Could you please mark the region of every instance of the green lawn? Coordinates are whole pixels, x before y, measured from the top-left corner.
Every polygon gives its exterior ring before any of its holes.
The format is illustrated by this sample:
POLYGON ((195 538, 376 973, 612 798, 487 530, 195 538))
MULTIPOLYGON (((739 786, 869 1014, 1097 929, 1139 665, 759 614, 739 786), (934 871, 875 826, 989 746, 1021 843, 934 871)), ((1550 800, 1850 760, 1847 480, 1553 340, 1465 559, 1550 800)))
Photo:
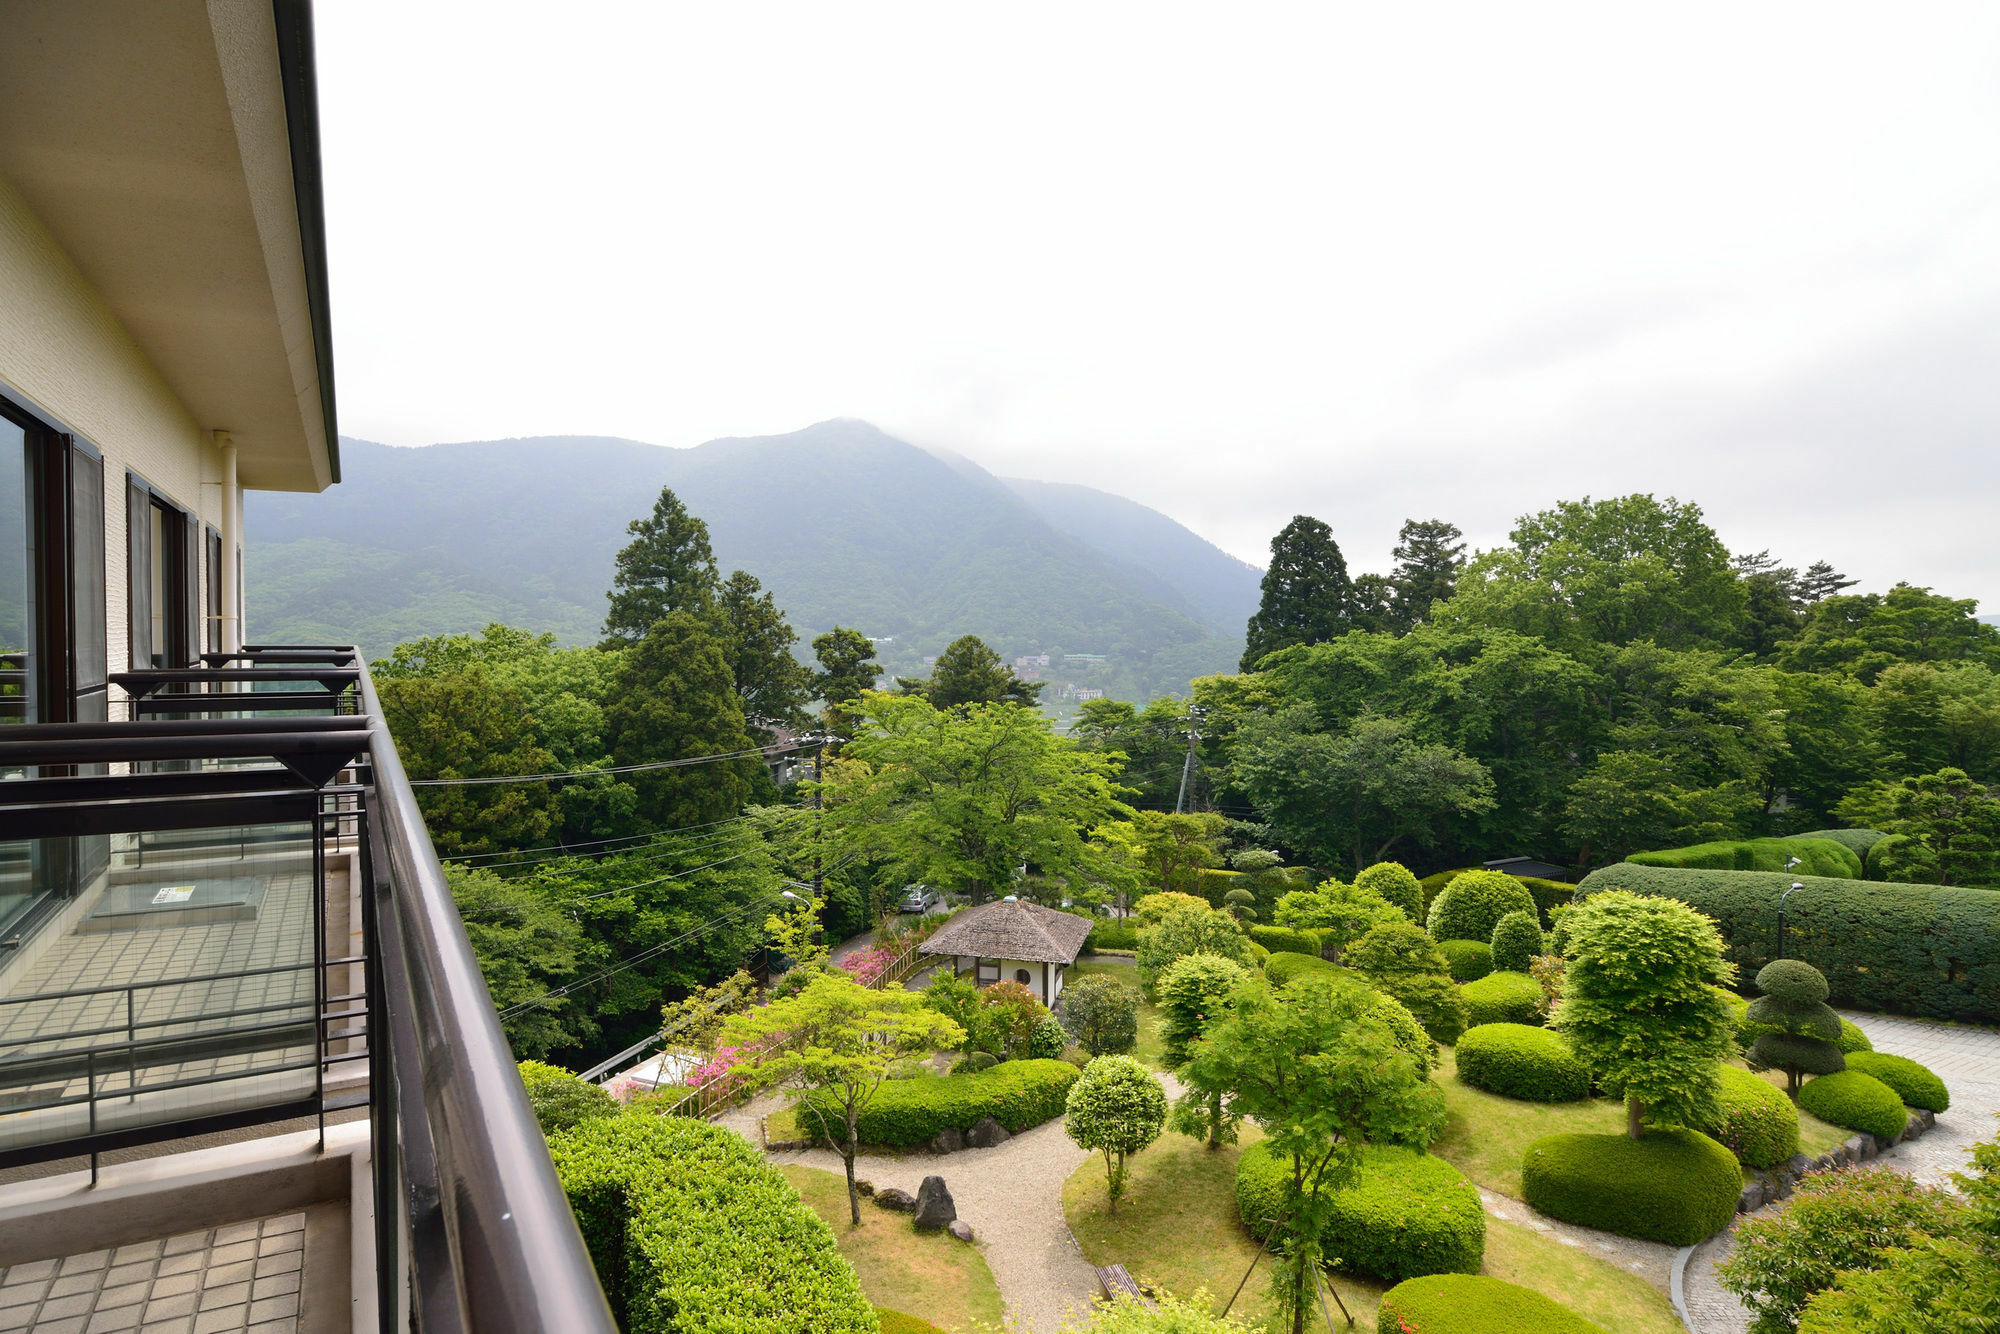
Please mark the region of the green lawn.
POLYGON ((863 1293, 873 1305, 914 1315, 959 1334, 1000 1326, 1003 1304, 988 1265, 977 1247, 955 1241, 943 1233, 917 1233, 908 1215, 883 1209, 864 1199, 860 1226, 851 1225, 844 1176, 794 1165, 779 1168, 808 1204, 832 1229, 842 1254, 855 1267, 863 1293))
MULTIPOLYGON (((1102 1163, 1087 1161, 1066 1181, 1063 1194, 1066 1217, 1086 1257, 1094 1264, 1123 1263, 1139 1280, 1185 1294, 1206 1287, 1218 1310, 1241 1279, 1258 1246, 1237 1220, 1234 1192, 1237 1145, 1211 1151, 1190 1138, 1169 1134, 1133 1160, 1128 1192, 1115 1219, 1108 1215, 1102 1163)), ((1534 1231, 1488 1216, 1486 1274, 1541 1291, 1616 1334, 1679 1334, 1681 1328, 1665 1298, 1643 1280, 1582 1250, 1534 1231)), ((1361 1330, 1372 1330, 1382 1285, 1340 1276, 1333 1283, 1361 1330)), ((1234 1309, 1253 1321, 1270 1322, 1273 1312, 1262 1263, 1234 1309)), ((1245 1127, 1246 1143, 1259 1137, 1254 1127, 1245 1127)))
MULTIPOLYGON (((1137 1044, 1132 1054, 1144 1063, 1156 1069, 1161 1068, 1163 1046, 1160 1032, 1162 1017, 1157 1008, 1142 999, 1139 1015, 1137 1044)), ((1135 963, 1110 956, 1093 956, 1090 960, 1077 963, 1066 970, 1065 985, 1084 976, 1109 976, 1139 990, 1138 972, 1135 963)))

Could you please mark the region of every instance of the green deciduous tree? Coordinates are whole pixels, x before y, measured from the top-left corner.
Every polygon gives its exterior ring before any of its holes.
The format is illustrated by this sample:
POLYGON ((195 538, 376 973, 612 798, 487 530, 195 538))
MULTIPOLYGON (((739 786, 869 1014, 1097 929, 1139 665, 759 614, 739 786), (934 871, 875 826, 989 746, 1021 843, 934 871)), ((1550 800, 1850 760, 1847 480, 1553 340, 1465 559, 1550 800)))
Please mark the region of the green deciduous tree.
POLYGON ((1272 541, 1270 563, 1263 577, 1260 606, 1248 623, 1242 669, 1251 672, 1265 655, 1293 645, 1310 645, 1331 639, 1350 628, 1352 588, 1345 561, 1329 526, 1317 519, 1302 515, 1294 517, 1272 541))
MULTIPOLYGON (((1154 987, 1162 1021, 1163 1062, 1168 1069, 1178 1071, 1190 1061, 1207 1029, 1221 1017, 1235 991, 1252 975, 1249 969, 1233 960, 1209 953, 1184 956, 1165 969, 1154 987)), ((1228 1112, 1222 1091, 1212 1091, 1206 1099, 1180 1103, 1173 1111, 1173 1126, 1178 1132, 1205 1140, 1212 1150, 1237 1139, 1237 1118, 1228 1112)))
POLYGON ((1127 1053, 1136 1043, 1138 1010, 1141 998, 1136 989, 1111 977, 1093 975, 1079 978, 1066 984, 1057 999, 1054 1012, 1073 1041, 1092 1057, 1127 1053))
POLYGON ((1307 1283, 1321 1260, 1320 1240, 1327 1224, 1329 1195, 1350 1183, 1358 1172, 1360 1145, 1379 1140, 1428 1144, 1442 1129, 1445 1114, 1442 1096, 1372 1008, 1376 1002, 1366 988, 1339 978, 1308 974, 1276 992, 1259 976, 1245 981, 1180 1073, 1186 1100, 1199 1104, 1220 1092, 1233 1114, 1248 1117, 1262 1126, 1273 1154, 1290 1166, 1291 1186, 1282 1218, 1252 1222, 1258 1229, 1275 1226, 1282 1257, 1273 1289, 1296 1334, 1302 1334, 1308 1304, 1307 1283))
MULTIPOLYGON (((554 772, 557 760, 523 724, 529 702, 520 692, 497 684, 483 666, 474 665, 443 674, 394 677, 379 684, 382 707, 405 769, 412 780, 461 779, 554 772)), ((530 846, 543 842, 558 823, 560 809, 554 787, 544 783, 428 787, 418 789, 418 800, 438 852, 448 858, 530 846)))
POLYGON ((1092 1060, 1069 1090, 1066 1107, 1065 1132, 1081 1148, 1102 1153, 1106 1168, 1109 1209, 1113 1216, 1126 1184, 1126 1159, 1156 1141, 1163 1127, 1168 1106, 1165 1092, 1150 1070, 1130 1056, 1104 1055, 1092 1060))
POLYGON ((1221 846, 1227 832, 1227 819, 1211 813, 1181 814, 1142 810, 1134 812, 1129 820, 1098 827, 1096 837, 1126 860, 1134 869, 1145 892, 1156 890, 1193 894, 1199 887, 1199 871, 1222 864, 1221 846))
POLYGON ((1406 921, 1376 925, 1345 951, 1343 962, 1380 991, 1404 1004, 1434 1042, 1452 1046, 1464 1031, 1468 1015, 1464 999, 1450 975, 1449 963, 1432 938, 1422 929, 1406 921))
POLYGON ((1610 890, 1592 895, 1565 917, 1567 964, 1563 995, 1553 1020, 1607 1094, 1627 1100, 1629 1136, 1639 1138, 1647 1113, 1659 1124, 1684 1126, 1711 1124, 1717 1095, 1715 1067, 1732 1049, 1730 1014, 1721 988, 1733 974, 1712 921, 1677 901, 1610 890))
MULTIPOLYGON (((506 880, 495 872, 447 863, 446 877, 494 1005, 502 1011, 549 994, 576 975, 583 933, 579 925, 532 882, 506 880)), ((580 1032, 571 1023, 572 1000, 561 996, 502 1021, 516 1059, 539 1061, 577 1041, 580 1032)))
POLYGON ((635 643, 644 638, 656 623, 677 611, 705 618, 712 614, 718 590, 718 574, 706 524, 690 513, 671 489, 663 488, 650 515, 627 525, 632 541, 618 552, 605 626, 608 643, 635 643))
POLYGON ((1278 900, 1273 914, 1275 922, 1282 927, 1318 932, 1323 951, 1331 949, 1333 958, 1375 927, 1407 920, 1401 910, 1376 893, 1336 880, 1327 880, 1314 889, 1287 892, 1278 900))
POLYGON ((1340 734, 1317 731, 1313 709, 1300 703, 1267 715, 1242 719, 1238 729, 1231 774, 1281 840, 1326 865, 1348 860, 1357 871, 1383 858, 1399 843, 1435 844, 1452 820, 1490 810, 1494 804, 1492 778, 1483 765, 1443 744, 1419 742, 1405 720, 1364 715, 1340 734))
POLYGON ((1089 897, 1108 871, 1109 856, 1086 832, 1130 812, 1118 799, 1115 762, 1054 733, 1051 722, 1036 710, 1016 704, 974 705, 943 711, 916 697, 871 692, 863 696, 864 720, 838 766, 829 764, 826 822, 840 851, 888 863, 906 880, 959 889, 979 901, 1013 892, 1017 870, 1027 863, 1048 883, 1079 898, 1089 897))
POLYGON ((1104 698, 1083 701, 1069 734, 1093 749, 1118 752, 1124 756, 1121 781, 1134 790, 1135 804, 1157 808, 1171 807, 1176 801, 1186 749, 1189 700, 1160 695, 1138 709, 1132 703, 1104 698))
POLYGON ((1689 844, 1732 835, 1749 813, 1755 800, 1744 786, 1732 784, 1711 788, 1684 787, 1671 760, 1661 755, 1621 750, 1602 753, 1569 788, 1562 830, 1581 847, 1585 865, 1620 861, 1632 851, 1689 844))
POLYGON ((734 753, 740 758, 634 774, 628 780, 638 793, 638 819, 649 829, 704 825, 739 814, 763 773, 761 757, 748 753, 758 745, 748 732, 723 643, 710 619, 673 611, 658 619, 626 653, 611 702, 605 708, 606 734, 613 760, 620 766, 734 753))
POLYGON ((781 1037, 786 1045, 748 1070, 749 1081, 759 1087, 787 1086, 803 1098, 817 1093, 840 1114, 842 1125, 822 1127, 835 1142, 845 1164, 852 1224, 860 1224, 859 1198, 854 1172, 858 1118, 890 1076, 930 1051, 957 1046, 964 1034, 958 1026, 906 990, 873 990, 843 976, 830 973, 817 976, 800 993, 732 1017, 720 1038, 726 1045, 762 1047, 781 1037))
POLYGON ((1140 927, 1135 957, 1142 986, 1151 993, 1159 978, 1175 961, 1190 955, 1207 954, 1247 965, 1250 957, 1249 940, 1233 917, 1199 902, 1173 904, 1154 923, 1140 927))
POLYGON ((1837 671, 1871 684, 1885 668, 1897 662, 1981 661, 1993 666, 2000 662, 2000 628, 1978 620, 1976 599, 1955 599, 1932 593, 1931 589, 1898 583, 1887 595, 1844 595, 1827 597, 1817 604, 1796 638, 1782 649, 1777 662, 1787 670, 1820 672, 1837 671))
POLYGON ((769 592, 763 591, 759 580, 738 569, 721 586, 715 599, 725 653, 746 718, 768 734, 773 727, 804 725, 803 705, 811 690, 812 675, 791 653, 797 637, 769 592))

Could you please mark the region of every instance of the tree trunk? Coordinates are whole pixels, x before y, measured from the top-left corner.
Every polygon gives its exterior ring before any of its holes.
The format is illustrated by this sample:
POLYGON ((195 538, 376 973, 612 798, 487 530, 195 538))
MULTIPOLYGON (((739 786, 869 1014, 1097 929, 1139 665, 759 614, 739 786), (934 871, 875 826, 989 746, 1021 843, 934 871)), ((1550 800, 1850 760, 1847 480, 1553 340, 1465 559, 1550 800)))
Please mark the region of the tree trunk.
POLYGON ((1643 1132, 1643 1103, 1637 1097, 1627 1097, 1627 1136, 1634 1140, 1641 1139, 1643 1132))
POLYGON ((858 1150, 855 1116, 851 1113, 848 1118, 846 1139, 843 1149, 843 1154, 852 1225, 859 1226, 861 1219, 859 1207, 859 1197, 855 1175, 855 1160, 858 1150))
POLYGON ((1220 1124, 1222 1095, 1219 1091, 1211 1095, 1207 1148, 1214 1150, 1221 1148, 1220 1131, 1220 1124))

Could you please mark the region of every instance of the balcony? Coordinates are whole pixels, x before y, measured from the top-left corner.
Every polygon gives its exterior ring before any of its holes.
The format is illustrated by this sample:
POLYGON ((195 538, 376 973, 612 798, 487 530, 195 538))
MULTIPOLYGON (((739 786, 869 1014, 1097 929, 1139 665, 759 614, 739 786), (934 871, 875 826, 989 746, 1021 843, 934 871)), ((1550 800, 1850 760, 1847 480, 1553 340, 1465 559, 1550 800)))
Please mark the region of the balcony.
POLYGON ((206 657, 201 667, 113 676, 128 697, 130 720, 0 728, 0 1330, 235 1329, 610 1332, 612 1321, 545 1148, 361 658, 351 646, 282 646, 206 657))

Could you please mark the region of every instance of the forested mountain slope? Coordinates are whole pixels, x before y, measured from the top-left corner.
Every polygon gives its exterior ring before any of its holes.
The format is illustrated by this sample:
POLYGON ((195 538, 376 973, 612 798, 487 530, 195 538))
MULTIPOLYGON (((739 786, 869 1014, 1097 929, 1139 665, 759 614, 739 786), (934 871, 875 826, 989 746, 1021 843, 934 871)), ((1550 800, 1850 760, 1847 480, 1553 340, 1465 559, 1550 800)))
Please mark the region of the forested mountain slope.
POLYGON ((861 422, 839 419, 783 436, 721 439, 687 450, 603 437, 549 437, 398 449, 347 439, 342 446, 345 482, 320 496, 254 493, 247 498, 249 628, 262 641, 359 640, 373 654, 416 635, 476 629, 491 619, 556 632, 567 642, 592 642, 599 631, 615 552, 664 484, 709 524, 721 568, 744 568, 766 583, 804 638, 839 623, 883 639, 884 664, 907 673, 960 634, 978 633, 1006 655, 1036 652, 1105 655, 1089 682, 1128 696, 1185 689, 1189 677, 1234 667, 1245 601, 1243 567, 1160 514, 1087 488, 1027 486, 1034 498, 962 461, 947 462, 861 422))

